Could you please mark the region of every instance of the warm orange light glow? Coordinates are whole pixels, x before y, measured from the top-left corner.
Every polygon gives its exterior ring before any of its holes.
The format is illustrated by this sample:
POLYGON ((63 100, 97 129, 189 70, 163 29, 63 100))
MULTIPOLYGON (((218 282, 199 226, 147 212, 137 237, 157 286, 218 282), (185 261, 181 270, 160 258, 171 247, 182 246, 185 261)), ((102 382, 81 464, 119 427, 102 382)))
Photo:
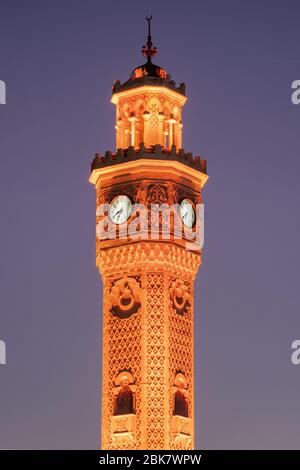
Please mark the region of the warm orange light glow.
POLYGON ((147 75, 147 74, 146 70, 144 70, 141 68, 137 68, 135 71, 135 78, 141 78, 146 75, 147 75))
MULTIPOLYGON (((140 236, 150 224, 147 218, 144 229, 139 218, 143 206, 151 218, 155 214, 154 205, 183 207, 185 200, 192 211, 202 202, 201 192, 208 178, 205 161, 182 149, 182 109, 186 101, 184 83, 177 87, 165 70, 150 63, 149 76, 143 78, 146 71, 142 66, 135 69, 128 81, 115 83, 111 100, 116 106, 116 152, 107 152, 102 156, 95 154, 90 179, 96 190, 96 225, 104 224, 106 206, 109 217, 114 209, 107 237, 103 237, 96 231, 96 263, 103 281, 102 427, 102 448, 119 450, 154 449, 191 450, 194 444, 194 423, 193 298, 194 280, 201 262, 201 246, 193 251, 188 234, 196 233, 196 222, 188 226, 180 211, 173 212, 168 220, 159 213, 155 222, 157 237, 147 239, 140 236), (128 235, 125 227, 127 223, 136 224, 136 237, 128 235), (165 237, 167 221, 170 235, 165 237), (121 212, 127 219, 120 219, 121 212), (119 201, 127 201, 124 206, 119 201)), ((144 51, 148 58, 156 52, 150 40, 144 51)))
MULTIPOLYGON (((193 359, 193 284, 201 259, 201 253, 188 251, 183 240, 127 240, 118 235, 115 239, 97 240, 97 264, 104 283, 103 328, 103 378, 102 401, 102 449, 193 449, 194 436, 193 359), (125 381, 131 389, 134 399, 134 414, 114 415, 116 397, 125 381), (186 416, 174 415, 174 410, 179 410, 174 406, 175 393, 181 391, 186 416)), ((96 169, 92 173, 90 180, 96 187, 97 204, 109 203, 116 194, 126 194, 133 203, 145 204, 149 207, 158 199, 163 204, 174 204, 186 197, 196 203, 201 201, 200 194, 208 176, 177 161, 155 160, 142 158, 96 169)))
POLYGON ((160 68, 158 72, 160 77, 163 78, 167 78, 167 73, 164 69, 160 68))
MULTIPOLYGON (((186 101, 186 97, 179 93, 162 86, 153 86, 149 85, 121 91, 113 94, 112 101, 116 106, 116 148, 127 148, 130 144, 137 148, 142 141, 146 147, 152 145, 159 144, 166 147, 165 132, 169 132, 168 149, 174 144, 178 150, 182 145, 182 128, 181 117, 182 107, 186 101), (133 114, 137 120, 133 130, 130 122, 130 118, 133 114), (126 134, 129 130, 133 133, 130 141, 126 134)), ((142 77, 144 73, 142 67, 135 70, 136 79, 142 77)), ((166 71, 160 69, 161 78, 166 78, 166 71)))

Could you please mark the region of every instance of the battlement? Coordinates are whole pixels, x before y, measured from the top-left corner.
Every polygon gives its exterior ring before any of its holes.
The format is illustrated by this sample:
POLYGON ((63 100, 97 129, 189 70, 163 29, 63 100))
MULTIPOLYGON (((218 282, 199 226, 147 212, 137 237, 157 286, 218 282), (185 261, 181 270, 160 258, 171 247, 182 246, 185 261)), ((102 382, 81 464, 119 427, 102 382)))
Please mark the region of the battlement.
POLYGON ((177 161, 197 170, 207 175, 207 167, 206 160, 201 158, 200 156, 195 156, 190 152, 186 152, 182 149, 177 150, 174 144, 170 150, 163 148, 160 144, 145 148, 144 144, 140 144, 140 148, 136 149, 132 146, 130 146, 126 149, 119 148, 114 154, 112 151, 107 151, 102 155, 96 153, 91 165, 91 172, 96 169, 102 168, 130 161, 146 158, 158 160, 177 161))

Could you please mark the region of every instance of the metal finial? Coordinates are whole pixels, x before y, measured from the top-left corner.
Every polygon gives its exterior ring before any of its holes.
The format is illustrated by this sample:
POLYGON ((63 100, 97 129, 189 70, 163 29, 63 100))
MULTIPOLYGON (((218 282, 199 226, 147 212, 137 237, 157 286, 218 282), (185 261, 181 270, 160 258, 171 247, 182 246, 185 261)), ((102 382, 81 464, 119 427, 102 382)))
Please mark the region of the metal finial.
POLYGON ((148 23, 148 30, 147 47, 144 45, 142 49, 142 53, 146 58, 147 56, 148 61, 151 62, 151 58, 154 57, 157 51, 155 45, 154 47, 152 43, 151 30, 151 25, 152 15, 148 16, 146 16, 146 19, 148 23))
POLYGON ((146 19, 148 23, 148 41, 150 40, 151 42, 151 25, 152 15, 148 16, 146 16, 146 19))

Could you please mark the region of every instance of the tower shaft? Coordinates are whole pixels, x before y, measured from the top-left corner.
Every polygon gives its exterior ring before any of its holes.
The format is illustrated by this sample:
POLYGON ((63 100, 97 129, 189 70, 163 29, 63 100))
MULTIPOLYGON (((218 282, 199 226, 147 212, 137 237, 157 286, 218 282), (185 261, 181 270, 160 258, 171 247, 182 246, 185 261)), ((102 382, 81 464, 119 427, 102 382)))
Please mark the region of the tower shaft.
POLYGON ((193 281, 200 262, 200 256, 172 244, 138 242, 123 247, 108 249, 99 253, 99 265, 104 281, 103 341, 102 438, 102 449, 193 449, 193 432, 194 414, 193 391, 193 281), (137 312, 126 319, 112 313, 111 294, 117 282, 121 281, 118 292, 119 298, 127 278, 133 281, 132 294, 140 307, 137 312), (135 381, 131 385, 134 396, 133 413, 115 415, 115 401, 121 386, 115 381, 121 371, 129 371, 135 381), (174 399, 176 392, 182 390, 187 404, 187 416, 174 415, 175 405, 174 399), (184 297, 176 301, 176 289, 184 287, 184 297), (186 383, 181 383, 181 373, 186 383))

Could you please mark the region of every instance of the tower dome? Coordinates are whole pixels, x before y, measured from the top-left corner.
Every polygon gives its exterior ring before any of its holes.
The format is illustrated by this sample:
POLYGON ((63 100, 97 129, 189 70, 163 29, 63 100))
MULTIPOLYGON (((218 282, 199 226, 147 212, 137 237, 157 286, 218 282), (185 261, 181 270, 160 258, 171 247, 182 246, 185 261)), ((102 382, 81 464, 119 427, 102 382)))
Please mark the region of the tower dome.
POLYGON ((185 95, 185 84, 181 83, 176 89, 176 83, 171 79, 171 75, 162 67, 153 63, 152 58, 157 54, 157 48, 153 46, 151 32, 151 26, 152 14, 150 17, 146 17, 148 24, 148 36, 146 45, 143 45, 141 52, 143 56, 148 60, 143 64, 134 68, 128 80, 123 83, 120 82, 120 80, 116 80, 113 87, 113 94, 131 88, 138 86, 149 85, 165 86, 185 95))
POLYGON ((131 80, 139 79, 145 77, 154 78, 171 79, 171 76, 167 73, 165 69, 159 66, 152 63, 152 58, 157 54, 157 48, 152 44, 151 29, 151 23, 152 15, 149 17, 147 17, 148 25, 148 36, 146 45, 143 46, 141 51, 143 56, 147 58, 147 62, 144 64, 135 68, 132 73, 130 79, 131 80))
POLYGON ((158 50, 153 46, 151 34, 151 22, 152 16, 147 17, 148 25, 148 32, 147 43, 142 48, 142 54, 147 59, 144 64, 134 68, 128 80, 123 83, 117 80, 113 86, 112 101, 116 106, 116 149, 125 149, 131 147, 138 149, 142 143, 147 148, 158 144, 169 152, 173 145, 178 149, 182 148, 182 122, 181 118, 182 108, 186 101, 185 86, 183 82, 178 87, 164 68, 153 63, 152 60, 158 50))

